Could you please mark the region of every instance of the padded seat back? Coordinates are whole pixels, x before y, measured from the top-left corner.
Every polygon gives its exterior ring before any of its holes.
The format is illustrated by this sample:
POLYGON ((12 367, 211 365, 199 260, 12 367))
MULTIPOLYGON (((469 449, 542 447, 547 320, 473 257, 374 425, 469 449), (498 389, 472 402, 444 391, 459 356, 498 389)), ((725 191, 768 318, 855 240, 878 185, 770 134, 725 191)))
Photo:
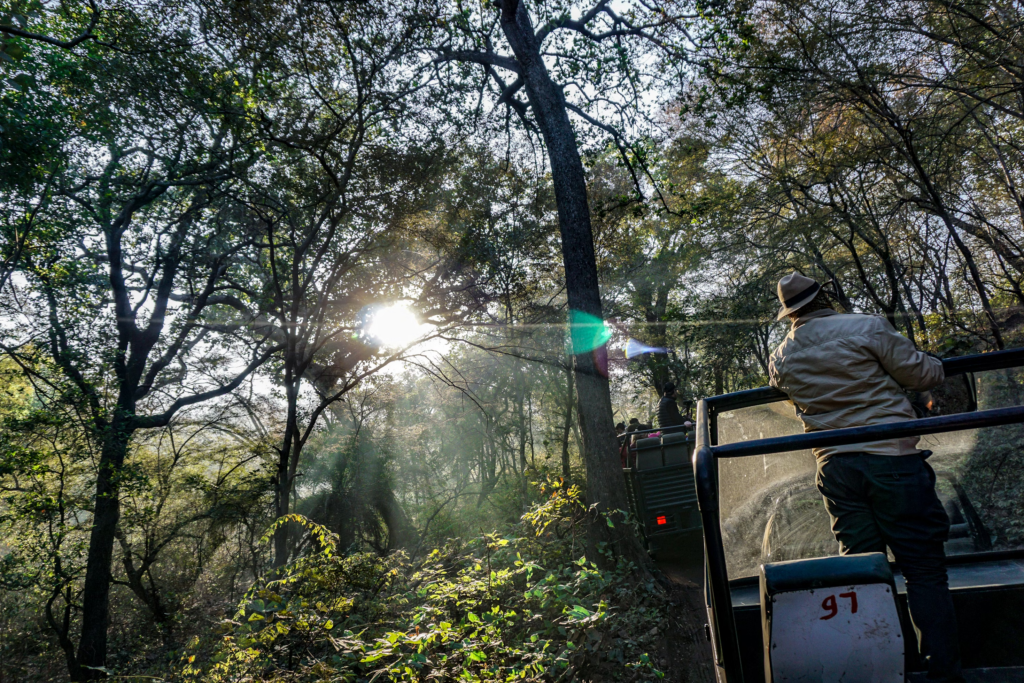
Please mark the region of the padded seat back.
POLYGON ((762 624, 766 683, 850 683, 904 683, 904 646, 897 608, 895 584, 885 553, 868 553, 761 565, 760 577, 762 624))
POLYGON ((663 466, 663 459, 660 438, 645 438, 637 441, 636 460, 636 469, 641 470, 653 469, 663 466))
POLYGON ((666 435, 662 437, 662 444, 665 466, 680 464, 684 464, 690 462, 693 448, 693 438, 683 433, 676 433, 666 435))

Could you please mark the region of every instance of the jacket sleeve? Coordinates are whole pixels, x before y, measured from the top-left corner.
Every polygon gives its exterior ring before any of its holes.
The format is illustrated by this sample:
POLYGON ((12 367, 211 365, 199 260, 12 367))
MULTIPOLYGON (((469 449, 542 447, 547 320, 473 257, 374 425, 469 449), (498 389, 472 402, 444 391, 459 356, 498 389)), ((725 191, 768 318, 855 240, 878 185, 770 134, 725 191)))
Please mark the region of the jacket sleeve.
POLYGON ((945 377, 941 360, 935 358, 915 349, 910 340, 897 332, 887 320, 879 317, 877 329, 872 339, 872 350, 886 372, 896 380, 903 388, 914 391, 924 391, 934 388, 943 382, 945 377))

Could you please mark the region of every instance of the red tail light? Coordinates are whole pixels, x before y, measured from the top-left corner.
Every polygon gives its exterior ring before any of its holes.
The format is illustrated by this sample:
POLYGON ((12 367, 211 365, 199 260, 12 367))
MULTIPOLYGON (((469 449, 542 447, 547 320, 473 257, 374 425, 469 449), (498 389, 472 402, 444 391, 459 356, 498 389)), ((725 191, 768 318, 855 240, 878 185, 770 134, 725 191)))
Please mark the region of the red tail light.
POLYGON ((657 525, 665 525, 667 524, 667 520, 666 516, 662 515, 660 515, 656 517, 656 521, 657 525))

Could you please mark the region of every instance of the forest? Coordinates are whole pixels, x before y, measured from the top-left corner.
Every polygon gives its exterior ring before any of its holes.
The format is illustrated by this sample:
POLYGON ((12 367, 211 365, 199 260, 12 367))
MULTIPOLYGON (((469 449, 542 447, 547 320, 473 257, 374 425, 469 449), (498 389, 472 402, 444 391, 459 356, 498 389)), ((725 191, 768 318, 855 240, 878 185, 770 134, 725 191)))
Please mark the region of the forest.
MULTIPOLYGON (((651 420, 667 382, 675 383, 682 402, 768 384, 768 356, 789 329, 776 319, 778 278, 796 270, 829 286, 842 310, 884 316, 919 348, 944 357, 1024 346, 1024 9, 1005 0, 0 0, 0 681, 593 681, 713 681, 702 586, 667 581, 645 552, 628 511, 614 423, 651 420)), ((1024 543, 1024 517, 1018 518, 1024 456, 1010 448, 997 465, 974 465, 977 504, 1006 548, 1024 543)))

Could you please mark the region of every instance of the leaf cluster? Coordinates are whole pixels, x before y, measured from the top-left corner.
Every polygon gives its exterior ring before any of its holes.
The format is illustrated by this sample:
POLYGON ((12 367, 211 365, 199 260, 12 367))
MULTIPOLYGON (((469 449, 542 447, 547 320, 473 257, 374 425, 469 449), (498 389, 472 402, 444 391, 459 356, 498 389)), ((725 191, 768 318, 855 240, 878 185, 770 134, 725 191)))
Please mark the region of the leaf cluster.
POLYGON ((661 618, 664 597, 653 584, 637 585, 625 563, 607 571, 585 557, 574 558, 575 530, 587 517, 578 488, 553 481, 544 489, 551 494, 505 534, 487 533, 465 541, 451 540, 415 564, 403 552, 384 557, 363 553, 338 555, 335 536, 326 529, 294 514, 277 522, 302 524, 314 540, 316 551, 290 564, 277 577, 256 583, 216 634, 193 641, 180 666, 183 681, 262 681, 570 680, 575 676, 610 680, 663 677, 647 650, 661 618))

